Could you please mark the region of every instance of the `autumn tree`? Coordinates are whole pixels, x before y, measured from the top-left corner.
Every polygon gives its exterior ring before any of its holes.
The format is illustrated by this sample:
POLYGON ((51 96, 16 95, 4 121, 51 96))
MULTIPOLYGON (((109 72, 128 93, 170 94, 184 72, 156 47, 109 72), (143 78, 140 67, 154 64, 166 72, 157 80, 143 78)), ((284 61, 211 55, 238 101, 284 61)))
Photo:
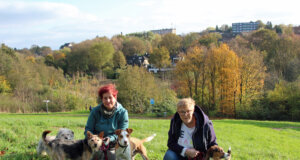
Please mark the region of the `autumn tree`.
POLYGON ((209 47, 213 45, 216 46, 218 45, 219 41, 222 37, 219 33, 209 33, 207 34, 206 34, 200 37, 199 40, 199 44, 202 45, 203 45, 209 48, 209 47))
POLYGON ((270 58, 274 53, 274 48, 275 44, 279 37, 278 36, 275 31, 266 29, 261 29, 259 30, 258 30, 253 33, 247 38, 252 45, 253 45, 260 51, 262 51, 262 53, 266 52, 266 54, 264 55, 264 59, 267 64, 270 58))
POLYGON ((46 46, 42 46, 40 50, 40 55, 45 56, 52 53, 52 49, 50 47, 46 46))
POLYGON ((266 69, 264 64, 263 61, 263 56, 259 51, 250 49, 249 42, 245 39, 241 37, 236 37, 236 38, 232 40, 229 44, 234 51, 236 52, 239 57, 240 81, 239 87, 240 91, 239 98, 239 103, 238 103, 240 108, 236 109, 243 112, 252 110, 251 105, 252 101, 260 99, 262 97, 265 77, 265 73, 266 69))
POLYGON ((128 66, 126 70, 122 71, 117 82, 117 88, 119 92, 118 95, 118 99, 124 106, 127 109, 131 112, 138 113, 145 113, 150 106, 150 102, 149 102, 151 98, 156 99, 154 100, 159 101, 159 91, 153 75, 145 70, 144 68, 135 66, 134 67, 128 66))
POLYGON ((167 33, 169 34, 165 34, 162 38, 162 41, 160 43, 161 46, 165 46, 168 50, 170 54, 171 55, 175 55, 179 54, 181 43, 182 40, 180 36, 176 36, 178 35, 171 33, 167 33))
POLYGON ((112 43, 109 41, 100 41, 102 42, 94 43, 89 50, 88 55, 88 63, 89 71, 93 73, 100 71, 102 67, 106 66, 104 65, 109 65, 109 63, 112 63, 113 55, 115 51, 114 50, 112 43))
POLYGON ((183 37, 182 44, 184 50, 187 51, 187 49, 196 43, 197 43, 197 41, 200 37, 199 33, 190 33, 188 34, 183 37))
POLYGON ((166 67, 170 65, 170 58, 169 53, 166 47, 160 47, 162 48, 158 48, 154 49, 154 50, 152 54, 150 54, 150 63, 156 65, 154 66, 160 69, 164 67, 166 67))
MULTIPOLYGON (((188 50, 187 55, 184 60, 188 62, 190 65, 190 70, 192 71, 194 78, 194 86, 195 88, 194 93, 197 97, 198 95, 198 87, 200 76, 202 76, 202 80, 206 81, 205 80, 204 68, 205 58, 206 49, 203 47, 198 46, 194 46, 188 50)), ((200 86, 203 87, 203 86, 204 85, 200 86)), ((203 101, 203 98, 202 99, 203 101)))
POLYGON ((207 63, 208 67, 208 71, 210 82, 210 98, 212 109, 216 108, 216 104, 219 104, 218 110, 221 114, 226 115, 235 116, 236 103, 238 98, 239 85, 239 67, 238 69, 239 60, 237 56, 234 51, 230 50, 226 44, 223 44, 219 47, 209 49, 207 63))
POLYGON ((117 51, 122 51, 123 47, 123 45, 124 37, 119 35, 115 36, 114 35, 111 39, 111 41, 116 52, 117 51))
POLYGON ((66 56, 66 60, 68 64, 68 69, 67 69, 69 74, 73 74, 78 73, 82 75, 86 72, 88 71, 88 64, 89 62, 88 57, 88 53, 89 49, 91 46, 91 41, 85 41, 78 44, 73 45, 71 53, 66 56))
POLYGON ((115 68, 124 68, 126 64, 126 60, 124 54, 120 51, 118 51, 114 53, 113 58, 113 64, 115 68))
POLYGON ((185 60, 185 57, 183 57, 183 60, 179 61, 176 65, 174 72, 174 74, 176 78, 174 82, 173 87, 176 88, 177 92, 179 96, 189 97, 193 97, 194 77, 193 73, 191 70, 191 66, 189 61, 185 60))
POLYGON ((155 34, 154 33, 153 38, 151 42, 152 49, 153 48, 158 48, 161 46, 159 46, 161 42, 162 38, 161 35, 157 34, 155 34))
POLYGON ((146 49, 144 42, 140 39, 136 37, 128 37, 123 43, 123 48, 122 50, 125 56, 131 56, 136 55, 134 54, 140 55, 145 53, 146 49))

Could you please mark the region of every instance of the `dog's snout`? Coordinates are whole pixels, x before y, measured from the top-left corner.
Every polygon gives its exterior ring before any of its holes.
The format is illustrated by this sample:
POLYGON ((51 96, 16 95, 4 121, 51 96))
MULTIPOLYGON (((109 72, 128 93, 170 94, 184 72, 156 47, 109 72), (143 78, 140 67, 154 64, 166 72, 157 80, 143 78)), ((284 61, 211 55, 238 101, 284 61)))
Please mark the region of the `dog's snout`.
POLYGON ((97 144, 94 144, 95 149, 97 146, 97 144))
POLYGON ((124 144, 127 145, 127 141, 124 141, 124 144))

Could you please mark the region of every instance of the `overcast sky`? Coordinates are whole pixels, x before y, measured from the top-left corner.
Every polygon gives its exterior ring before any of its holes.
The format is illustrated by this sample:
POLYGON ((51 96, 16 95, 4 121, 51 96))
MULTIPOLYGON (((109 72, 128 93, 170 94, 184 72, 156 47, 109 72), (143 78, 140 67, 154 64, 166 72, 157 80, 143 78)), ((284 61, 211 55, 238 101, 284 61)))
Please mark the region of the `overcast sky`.
POLYGON ((114 35, 122 33, 125 34, 135 32, 141 32, 155 29, 170 28, 176 28, 178 34, 186 34, 190 32, 199 32, 209 27, 214 27, 226 24, 230 25, 236 22, 246 22, 260 20, 264 23, 271 21, 273 25, 278 24, 291 24, 295 26, 300 25, 300 11, 299 6, 300 2, 295 0, 249 0, 247 1, 237 0, 147 0, 0 0, 0 41, 13 48, 29 48, 33 45, 48 46, 55 50, 65 43, 70 42, 78 43, 85 40, 94 38, 97 36, 106 36, 110 38, 114 35))

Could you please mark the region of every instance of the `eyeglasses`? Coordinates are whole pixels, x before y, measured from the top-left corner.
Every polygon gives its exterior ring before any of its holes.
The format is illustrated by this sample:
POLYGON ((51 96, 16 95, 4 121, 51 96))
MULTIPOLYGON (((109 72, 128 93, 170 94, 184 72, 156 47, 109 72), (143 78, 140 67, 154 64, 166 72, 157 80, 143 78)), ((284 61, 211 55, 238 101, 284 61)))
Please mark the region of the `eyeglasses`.
POLYGON ((189 110, 187 111, 177 111, 180 115, 184 115, 189 114, 193 112, 193 110, 189 110))

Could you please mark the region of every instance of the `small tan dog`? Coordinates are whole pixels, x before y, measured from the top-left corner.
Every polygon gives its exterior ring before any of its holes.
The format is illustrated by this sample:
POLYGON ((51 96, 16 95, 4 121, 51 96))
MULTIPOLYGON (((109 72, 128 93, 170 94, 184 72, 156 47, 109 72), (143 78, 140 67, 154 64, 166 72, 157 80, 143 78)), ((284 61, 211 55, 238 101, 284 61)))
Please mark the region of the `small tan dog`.
POLYGON ((103 138, 104 132, 102 132, 98 135, 94 135, 90 132, 88 130, 87 134, 87 138, 86 139, 78 140, 69 140, 67 141, 59 139, 55 139, 51 141, 50 141, 46 138, 47 134, 51 132, 47 130, 43 132, 42 137, 45 143, 49 150, 49 156, 54 160, 63 160, 67 159, 78 160, 89 160, 93 155, 95 153, 99 151, 103 141, 103 138))
POLYGON ((148 142, 152 140, 156 135, 157 134, 153 134, 153 135, 142 140, 132 137, 130 137, 130 136, 133 131, 133 129, 129 129, 123 130, 119 129, 115 131, 115 134, 118 135, 117 143, 115 149, 116 147, 116 159, 119 160, 134 160, 134 156, 138 153, 142 156, 144 160, 148 160, 147 153, 146 149, 143 144, 144 142, 148 142))
POLYGON ((231 158, 231 149, 229 148, 227 153, 224 152, 222 148, 216 145, 212 146, 207 150, 207 151, 206 155, 204 159, 207 160, 209 160, 211 158, 214 160, 221 160, 223 158, 226 160, 230 160, 231 158))

